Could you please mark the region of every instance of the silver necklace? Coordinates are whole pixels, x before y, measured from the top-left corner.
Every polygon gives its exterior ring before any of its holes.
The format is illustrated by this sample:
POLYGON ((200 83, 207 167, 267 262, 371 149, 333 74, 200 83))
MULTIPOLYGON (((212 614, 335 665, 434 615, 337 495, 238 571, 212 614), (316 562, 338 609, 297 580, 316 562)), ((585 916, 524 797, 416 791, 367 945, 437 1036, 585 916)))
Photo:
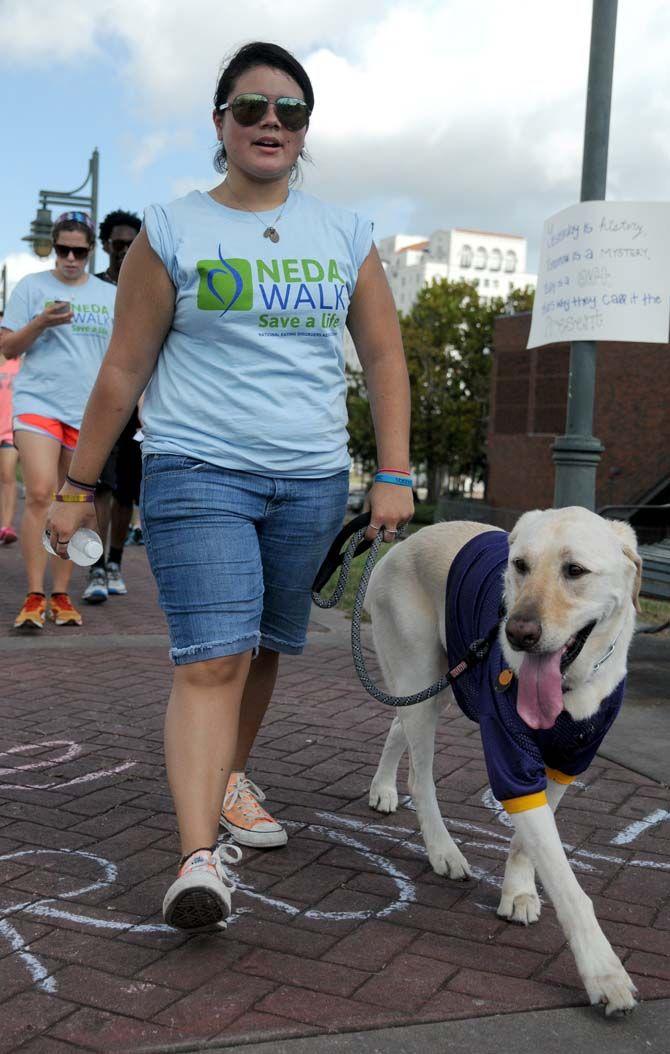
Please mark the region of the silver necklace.
POLYGON ((289 196, 285 200, 277 216, 272 224, 267 227, 265 223, 253 210, 246 206, 239 200, 230 187, 228 187, 229 192, 235 201, 240 205, 243 210, 252 214, 264 228, 263 237, 268 238, 275 244, 280 240, 280 236, 276 226, 280 220, 284 210, 288 202, 289 196))

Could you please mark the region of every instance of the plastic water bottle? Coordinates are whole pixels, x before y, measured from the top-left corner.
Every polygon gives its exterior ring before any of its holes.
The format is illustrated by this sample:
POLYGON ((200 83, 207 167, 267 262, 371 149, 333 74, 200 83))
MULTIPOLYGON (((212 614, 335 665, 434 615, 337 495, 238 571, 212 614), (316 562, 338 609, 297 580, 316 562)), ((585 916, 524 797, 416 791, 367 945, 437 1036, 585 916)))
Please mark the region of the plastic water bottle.
MULTIPOLYGON (((103 553, 103 547, 100 537, 93 530, 86 528, 80 528, 74 533, 69 542, 67 548, 68 557, 74 563, 80 566, 89 566, 95 563, 103 553)), ((45 530, 42 540, 44 548, 53 555, 57 555, 51 545, 50 539, 45 530)))

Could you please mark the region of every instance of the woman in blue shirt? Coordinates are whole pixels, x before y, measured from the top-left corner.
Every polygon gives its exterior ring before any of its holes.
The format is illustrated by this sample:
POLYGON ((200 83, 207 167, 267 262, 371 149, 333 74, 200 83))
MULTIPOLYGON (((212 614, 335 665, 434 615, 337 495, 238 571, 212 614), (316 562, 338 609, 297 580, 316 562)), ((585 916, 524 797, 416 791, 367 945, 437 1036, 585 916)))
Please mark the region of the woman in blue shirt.
POLYGON ((26 492, 25 506, 21 526, 21 544, 26 570, 28 593, 13 628, 32 633, 42 631, 46 615, 58 626, 81 625, 82 617, 72 604, 67 591, 72 565, 53 560, 53 584, 47 610, 45 578, 48 557, 40 542, 53 492, 62 484, 69 466, 87 400, 109 342, 113 321, 115 289, 85 271, 96 234, 88 214, 76 210, 59 215, 51 233, 56 257, 53 269, 28 275, 19 282, 10 296, 0 332, 0 352, 9 359, 22 357, 22 367, 16 379, 13 403, 14 442, 19 452, 26 492))
MULTIPOLYGON (((395 307, 372 237, 370 222, 291 188, 315 101, 309 76, 293 56, 274 44, 254 43, 241 48, 218 78, 213 117, 220 146, 216 164, 227 178, 209 193, 195 192, 166 206, 149 206, 142 231, 128 252, 118 286, 115 334, 89 403, 63 498, 90 489, 140 393, 147 388, 142 412, 144 471, 142 509, 147 551, 170 629, 175 676, 166 719, 166 762, 182 839, 183 860, 162 905, 166 921, 185 930, 225 926, 233 884, 225 867, 241 856, 235 845, 214 850, 219 820, 238 843, 257 846, 285 844, 286 832, 260 804, 263 794, 244 774, 247 758, 274 688, 280 654, 299 654, 304 646, 313 577, 343 517, 348 489, 346 394, 342 340, 345 323, 352 333, 366 376, 376 433, 380 469, 393 470, 397 483, 376 482, 370 494, 373 525, 385 525, 388 541, 413 512, 409 462, 409 386, 395 307)), ((60 555, 76 527, 94 520, 88 504, 64 503, 52 506, 51 525, 60 555)))

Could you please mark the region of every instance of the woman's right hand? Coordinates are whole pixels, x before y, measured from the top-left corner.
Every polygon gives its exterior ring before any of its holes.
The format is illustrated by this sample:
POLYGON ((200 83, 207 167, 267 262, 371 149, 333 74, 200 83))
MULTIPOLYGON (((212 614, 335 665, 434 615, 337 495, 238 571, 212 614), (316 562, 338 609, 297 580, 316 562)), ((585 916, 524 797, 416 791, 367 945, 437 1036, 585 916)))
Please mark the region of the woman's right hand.
MULTIPOLYGON (((54 500, 48 511, 45 529, 49 537, 51 545, 55 553, 64 560, 68 560, 67 546, 74 533, 81 528, 89 528, 99 533, 94 502, 59 502, 54 500)), ((65 482, 59 493, 64 494, 74 494, 81 493, 65 482)))
POLYGON ((64 312, 62 303, 52 303, 44 308, 41 314, 36 316, 36 320, 42 329, 47 329, 53 327, 71 323, 74 316, 71 306, 64 312))

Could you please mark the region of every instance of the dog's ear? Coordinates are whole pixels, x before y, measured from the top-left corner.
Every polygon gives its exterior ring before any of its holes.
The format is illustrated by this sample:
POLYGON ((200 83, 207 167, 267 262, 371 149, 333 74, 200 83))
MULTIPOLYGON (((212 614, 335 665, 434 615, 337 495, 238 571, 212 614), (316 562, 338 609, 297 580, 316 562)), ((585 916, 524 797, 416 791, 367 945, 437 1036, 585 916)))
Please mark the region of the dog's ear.
POLYGON ((642 569, 642 561, 637 551, 637 540, 634 530, 626 521, 605 520, 608 525, 622 543, 623 554, 635 565, 635 577, 632 598, 636 612, 641 613, 639 597, 641 587, 642 569))
POLYGON ((510 546, 516 541, 519 532, 521 528, 526 526, 531 522, 542 514, 542 510, 532 510, 523 514, 515 524, 509 536, 509 542, 510 546))
POLYGON ((635 577, 632 596, 634 606, 637 613, 641 613, 642 609, 639 602, 639 596, 641 587, 642 573, 642 560, 637 551, 629 546, 623 545, 623 554, 635 565, 635 577))

